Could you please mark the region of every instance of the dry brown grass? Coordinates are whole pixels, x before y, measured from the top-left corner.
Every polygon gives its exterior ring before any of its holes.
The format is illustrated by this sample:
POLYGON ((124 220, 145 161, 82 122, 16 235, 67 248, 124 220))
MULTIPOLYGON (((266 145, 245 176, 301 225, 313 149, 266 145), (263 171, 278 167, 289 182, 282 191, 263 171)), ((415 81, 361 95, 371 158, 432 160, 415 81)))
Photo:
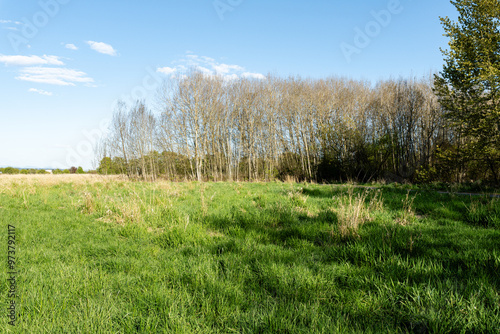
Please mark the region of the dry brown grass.
POLYGON ((307 216, 309 218, 317 218, 319 214, 317 211, 318 210, 313 210, 312 208, 294 207, 294 211, 298 213, 299 214, 307 216))
POLYGON ((416 195, 412 197, 409 196, 410 191, 408 191, 405 198, 402 201, 403 208, 396 219, 397 223, 404 226, 412 223, 416 220, 416 216, 412 207, 415 199, 416 195))
POLYGON ((309 196, 303 194, 303 188, 298 188, 300 189, 295 190, 292 188, 291 190, 287 192, 288 195, 292 202, 293 202, 299 206, 304 207, 306 206, 306 203, 309 196))
POLYGON ((113 182, 118 180, 122 181, 127 180, 125 177, 118 175, 107 175, 109 176, 93 174, 59 174, 55 175, 47 174, 41 174, 25 175, 21 174, 13 175, 8 175, 2 174, 0 177, 0 186, 7 186, 13 184, 24 184, 47 185, 54 185, 64 183, 87 184, 113 182))
POLYGON ((94 189, 94 191, 85 191, 81 193, 80 200, 74 203, 75 208, 80 208, 82 213, 91 214, 96 213, 101 216, 99 220, 120 225, 124 225, 127 223, 143 223, 144 215, 148 213, 148 209, 151 210, 149 205, 137 199, 139 195, 135 192, 131 192, 127 195, 119 195, 111 196, 101 193, 98 189, 94 189))
MULTIPOLYGON (((358 231, 361 226, 365 223, 372 220, 373 218, 372 214, 377 211, 381 211, 383 208, 383 202, 381 194, 378 190, 372 197, 367 205, 366 200, 371 194, 371 192, 367 190, 360 194, 354 195, 353 191, 353 187, 349 187, 347 197, 341 197, 336 199, 336 208, 332 209, 337 214, 337 219, 339 232, 342 238, 351 237, 359 237, 358 231)), ((334 234, 333 229, 331 234, 334 234)))
MULTIPOLYGON (((82 202, 86 212, 91 213, 96 212, 96 202, 90 191, 97 184, 104 184, 107 188, 114 182, 124 179, 119 176, 106 176, 87 174, 61 174, 57 175, 43 174, 36 174, 34 175, 0 175, 0 194, 5 194, 22 200, 23 205, 26 209, 30 208, 32 201, 32 197, 35 195, 39 196, 38 201, 41 199, 46 204, 48 199, 48 195, 50 191, 50 187, 62 184, 72 184, 76 186, 84 186, 89 190, 82 193, 82 200, 75 204, 80 206, 82 202)), ((75 206, 72 196, 70 197, 71 205, 75 206)))
MULTIPOLYGON (((71 206, 84 213, 101 215, 101 220, 116 223, 122 225, 129 222, 134 223, 142 222, 144 214, 157 203, 143 203, 142 197, 136 193, 132 186, 124 176, 107 176, 91 174, 60 174, 56 175, 44 174, 41 175, 0 175, 0 192, 15 197, 20 198, 25 208, 29 208, 32 201, 30 198, 34 194, 41 195, 46 202, 46 196, 50 191, 50 187, 62 184, 72 184, 76 196, 68 196, 68 202, 71 201, 71 206), (106 191, 116 186, 117 182, 122 182, 123 187, 128 189, 128 195, 107 195, 106 191)), ((174 191, 167 182, 159 182, 153 191, 157 188, 164 188, 169 193, 174 191)), ((157 196, 153 196, 158 200, 161 199, 157 196)))
POLYGON ((298 183, 298 179, 294 176, 286 175, 285 180, 284 178, 283 183, 290 184, 294 184, 298 183))

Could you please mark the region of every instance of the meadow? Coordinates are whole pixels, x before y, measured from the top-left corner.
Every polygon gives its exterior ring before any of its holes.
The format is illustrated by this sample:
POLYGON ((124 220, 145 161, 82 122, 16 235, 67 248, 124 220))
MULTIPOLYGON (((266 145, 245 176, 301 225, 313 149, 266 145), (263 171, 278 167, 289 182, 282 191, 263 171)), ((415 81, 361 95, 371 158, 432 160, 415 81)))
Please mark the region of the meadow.
POLYGON ((484 196, 462 196, 455 193, 443 194, 427 188, 380 184, 371 189, 356 187, 351 184, 329 185, 288 182, 255 183, 225 182, 213 183, 133 182, 123 178, 91 175, 60 175, 14 176, 0 175, 0 219, 2 226, 0 259, 5 270, 0 271, 0 293, 3 306, 0 327, 4 333, 500 333, 500 199, 484 196), (15 327, 8 324, 7 310, 9 284, 7 261, 8 225, 16 226, 17 316, 15 327))

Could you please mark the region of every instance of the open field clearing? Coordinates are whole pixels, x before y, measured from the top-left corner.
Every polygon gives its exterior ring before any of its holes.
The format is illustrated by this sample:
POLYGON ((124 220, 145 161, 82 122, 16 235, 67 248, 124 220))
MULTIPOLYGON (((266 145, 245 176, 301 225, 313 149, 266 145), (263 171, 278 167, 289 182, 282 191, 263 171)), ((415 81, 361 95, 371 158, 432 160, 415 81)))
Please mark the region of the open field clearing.
MULTIPOLYGON (((123 178, 83 175, 0 176, 0 220, 2 224, 2 243, 7 244, 8 225, 15 226, 17 314, 16 327, 8 326, 8 316, 0 316, 3 332, 44 333, 403 333, 500 333, 500 200, 496 198, 459 196, 424 190, 410 192, 394 186, 382 186, 377 191, 343 186, 297 183, 214 183, 130 182, 123 178)), ((2 270, 0 288, 5 314, 9 287, 7 270, 2 270)), ((5 245, 0 257, 5 269, 8 254, 5 245)))

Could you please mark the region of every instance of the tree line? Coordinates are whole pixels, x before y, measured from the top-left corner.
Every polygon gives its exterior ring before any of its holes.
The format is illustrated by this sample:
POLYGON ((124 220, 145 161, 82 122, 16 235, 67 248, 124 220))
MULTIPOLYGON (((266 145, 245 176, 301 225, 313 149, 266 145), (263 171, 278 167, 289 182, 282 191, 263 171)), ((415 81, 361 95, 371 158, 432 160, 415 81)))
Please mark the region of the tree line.
POLYGON ((460 19, 454 23, 448 18, 441 18, 450 49, 442 51, 446 61, 442 71, 427 79, 382 80, 374 84, 362 81, 335 77, 322 79, 284 78, 269 75, 265 80, 246 79, 226 80, 222 77, 204 74, 193 69, 189 73, 167 80, 157 95, 157 102, 152 109, 141 100, 130 106, 120 102, 115 111, 110 135, 103 140, 98 151, 99 174, 119 173, 150 180, 161 176, 172 179, 213 180, 267 180, 293 178, 299 180, 332 181, 353 180, 365 182, 380 179, 402 182, 466 182, 480 180, 500 184, 500 0, 457 0, 451 2, 457 9, 460 19))
MULTIPOLYGON (((5 174, 50 174, 44 169, 35 169, 31 168, 27 169, 10 167, 6 167, 4 168, 0 168, 0 173, 5 174)), ((72 167, 68 169, 57 169, 51 170, 53 175, 54 174, 84 174, 85 172, 82 167, 72 167)))
POLYGON ((152 180, 160 176, 173 179, 208 180, 271 180, 292 177, 298 180, 335 181, 348 180, 367 181, 381 179, 418 182, 441 181, 449 182, 496 178, 491 169, 455 158, 464 140, 443 116, 444 110, 433 91, 432 79, 404 79, 381 81, 373 86, 366 82, 342 78, 313 79, 268 77, 264 80, 243 79, 228 81, 223 78, 193 71, 187 75, 166 82, 159 93, 155 112, 141 100, 131 107, 119 102, 114 114, 110 135, 101 145, 98 172, 105 174, 119 173, 152 180))

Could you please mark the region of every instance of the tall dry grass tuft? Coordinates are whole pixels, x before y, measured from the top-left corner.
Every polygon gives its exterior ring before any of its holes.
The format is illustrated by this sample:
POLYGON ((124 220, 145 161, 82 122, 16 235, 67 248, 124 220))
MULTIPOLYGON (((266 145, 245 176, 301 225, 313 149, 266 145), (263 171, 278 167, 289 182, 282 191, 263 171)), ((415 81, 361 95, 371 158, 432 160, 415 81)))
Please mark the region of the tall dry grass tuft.
POLYGON ((294 176, 290 175, 286 175, 284 181, 283 179, 283 183, 289 184, 293 184, 298 183, 298 179, 294 176))
MULTIPOLYGON (((368 204, 366 204, 367 199, 370 195, 370 191, 365 191, 356 195, 355 195, 352 187, 349 187, 347 197, 341 197, 336 199, 336 208, 333 209, 337 216, 337 221, 339 233, 342 238, 355 237, 359 237, 358 229, 367 222, 372 220, 374 212, 383 210, 383 202, 381 192, 377 191, 371 198, 368 204)), ((335 234, 333 227, 331 234, 335 234)))
POLYGON ((377 189, 375 193, 371 199, 370 198, 369 207, 369 211, 372 212, 379 212, 383 211, 384 207, 382 193, 383 192, 379 189, 377 189))
POLYGON ((28 210, 29 204, 28 195, 27 197, 25 189, 22 190, 23 198, 23 204, 26 210, 27 208, 28 210))
POLYGON ((205 183, 202 182, 200 185, 200 199, 202 215, 205 217, 207 215, 208 211, 208 206, 205 199, 205 183))
POLYGON ((90 215, 95 214, 101 217, 97 219, 110 223, 115 223, 120 225, 124 225, 128 223, 139 223, 143 221, 142 207, 144 207, 144 203, 137 200, 137 194, 131 193, 127 196, 119 195, 115 196, 101 195, 98 190, 95 194, 89 191, 82 192, 82 197, 79 204, 78 204, 82 212, 90 215))
MULTIPOLYGON (((367 196, 366 192, 360 194, 354 195, 352 188, 349 188, 347 198, 342 197, 337 200, 337 206, 334 210, 337 216, 338 229, 340 234, 343 238, 350 237, 359 237, 358 230, 370 217, 368 210, 365 205, 365 201, 367 196)), ((331 233, 334 234, 333 228, 331 233)))
POLYGON ((416 217, 412 207, 414 201, 416 197, 416 195, 412 197, 409 196, 410 190, 408 190, 406 195, 404 199, 402 201, 402 209, 399 214, 396 220, 397 223, 404 226, 412 223, 415 221, 416 217))
POLYGON ((142 213, 141 208, 137 202, 129 201, 122 201, 121 203, 117 203, 115 207, 115 212, 112 217, 116 222, 120 224, 129 223, 139 223, 143 221, 142 213))
POLYGON ((305 207, 309 196, 303 194, 303 188, 299 188, 296 190, 292 188, 287 194, 291 201, 296 205, 301 207, 305 207))
POLYGON ((97 204, 92 193, 86 191, 84 192, 83 193, 83 203, 82 212, 89 214, 92 214, 96 212, 96 208, 97 204))

